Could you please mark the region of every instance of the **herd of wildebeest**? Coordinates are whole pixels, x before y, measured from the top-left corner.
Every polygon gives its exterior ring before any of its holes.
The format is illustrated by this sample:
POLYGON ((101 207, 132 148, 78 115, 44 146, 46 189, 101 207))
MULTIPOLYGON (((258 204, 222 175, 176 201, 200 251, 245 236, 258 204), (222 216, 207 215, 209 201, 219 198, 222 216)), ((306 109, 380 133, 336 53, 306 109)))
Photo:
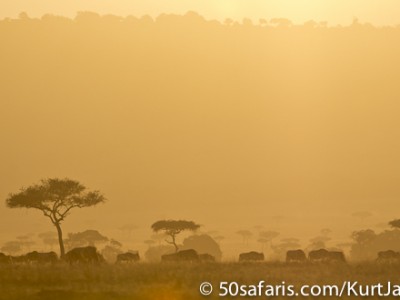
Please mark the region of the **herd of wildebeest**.
MULTIPOLYGON (((36 251, 30 252, 24 255, 17 256, 5 255, 4 253, 0 253, 0 264, 53 264, 59 262, 63 262, 71 264, 81 263, 85 264, 90 263, 92 264, 105 263, 105 260, 101 254, 97 251, 96 247, 92 246, 85 247, 81 247, 75 248, 66 253, 63 257, 59 258, 55 252, 38 252, 36 251)), ((117 257, 117 263, 130 262, 136 262, 140 260, 139 254, 135 253, 127 252, 128 253, 119 254, 117 257)))
MULTIPOLYGON (((98 264, 107 262, 94 246, 83 247, 75 248, 66 253, 63 257, 59 258, 55 252, 39 252, 35 251, 19 256, 13 256, 0 253, 0 265, 11 264, 54 264, 59 262, 63 262, 71 265, 76 264, 98 264)), ((286 263, 300 263, 309 262, 316 263, 320 262, 325 263, 335 262, 342 263, 346 262, 344 253, 340 251, 329 251, 325 249, 314 250, 309 252, 307 256, 303 250, 300 249, 296 250, 289 250, 286 254, 286 263)), ((215 257, 209 254, 200 254, 194 249, 177 251, 176 253, 161 255, 161 262, 216 262, 215 257)), ((400 252, 396 252, 392 250, 378 252, 376 262, 382 262, 393 263, 400 262, 400 252)), ((139 253, 128 252, 117 255, 115 264, 131 263, 135 263, 140 261, 139 253)), ((239 262, 256 262, 264 261, 265 257, 263 253, 252 251, 253 252, 241 253, 239 256, 239 262)))

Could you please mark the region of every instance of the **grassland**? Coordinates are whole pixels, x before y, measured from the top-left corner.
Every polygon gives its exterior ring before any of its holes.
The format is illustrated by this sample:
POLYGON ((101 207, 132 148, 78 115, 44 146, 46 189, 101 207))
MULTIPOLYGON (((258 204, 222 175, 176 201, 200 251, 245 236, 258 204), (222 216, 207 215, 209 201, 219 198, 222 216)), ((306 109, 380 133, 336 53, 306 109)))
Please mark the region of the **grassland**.
POLYGON ((153 264, 141 263, 128 266, 109 265, 93 266, 68 266, 63 264, 51 266, 0 266, 0 299, 15 300, 40 300, 44 299, 53 300, 75 299, 84 300, 129 300, 133 299, 138 300, 144 299, 167 300, 218 299, 216 295, 205 297, 200 295, 199 286, 201 282, 206 281, 212 282, 216 289, 220 281, 236 281, 242 284, 255 284, 262 280, 272 284, 279 284, 283 281, 294 285, 309 284, 340 284, 345 280, 357 281, 364 284, 385 283, 390 280, 394 283, 400 283, 400 265, 382 265, 371 263, 340 265, 299 264, 269 263, 243 263, 179 264, 153 264))

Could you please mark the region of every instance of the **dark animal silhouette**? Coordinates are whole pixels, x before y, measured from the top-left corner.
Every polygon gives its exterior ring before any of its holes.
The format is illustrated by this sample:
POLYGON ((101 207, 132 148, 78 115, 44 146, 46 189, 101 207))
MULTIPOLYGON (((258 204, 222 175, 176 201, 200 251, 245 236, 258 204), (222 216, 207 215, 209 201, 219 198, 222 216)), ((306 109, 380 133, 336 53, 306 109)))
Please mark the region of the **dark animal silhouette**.
MULTIPOLYGON (((16 256, 9 256, 5 258, 4 259, 10 263, 15 264, 40 264, 55 263, 58 261, 58 257, 56 253, 54 252, 42 253, 35 251, 28 253, 24 255, 16 256)), ((1 259, 1 254, 0 256, 0 261, 1 259)))
POLYGON ((306 255, 304 251, 300 249, 296 250, 291 250, 287 251, 286 256, 286 262, 303 262, 307 261, 307 259, 306 255))
POLYGON ((320 250, 315 250, 310 252, 309 255, 309 260, 312 262, 346 262, 346 260, 343 252, 339 251, 329 251, 325 249, 318 249, 320 250))
POLYGON ((246 253, 241 253, 239 256, 239 262, 250 261, 263 261, 264 259, 264 255, 263 253, 259 253, 254 251, 246 253))
POLYGON ((339 251, 329 251, 328 256, 329 263, 330 262, 346 262, 346 260, 343 252, 339 251))
POLYGON ((138 262, 140 259, 140 257, 138 253, 134 253, 129 252, 125 253, 119 254, 117 256, 117 263, 127 263, 138 262))
POLYGON ((83 247, 75 248, 66 253, 63 259, 67 262, 71 264, 77 263, 81 263, 85 264, 89 263, 96 264, 101 263, 105 261, 103 257, 98 253, 96 248, 92 246, 86 246, 88 247, 83 247))
POLYGON ((9 264, 13 261, 11 261, 11 257, 3 253, 0 253, 0 264, 9 264))
POLYGON ((22 264, 27 263, 26 257, 25 255, 22 255, 18 256, 10 256, 11 262, 13 264, 22 264))
POLYGON ((35 251, 33 252, 27 253, 25 256, 25 262, 30 263, 34 263, 43 264, 50 263, 52 264, 57 262, 58 261, 58 257, 56 253, 55 252, 41 253, 35 251))
POLYGON ((161 260, 164 262, 195 262, 199 261, 199 256, 196 251, 192 249, 190 249, 186 250, 178 251, 177 253, 162 255, 161 260))
POLYGON ((199 256, 199 260, 202 262, 214 262, 216 261, 215 257, 209 254, 200 254, 199 256))
POLYGON ((329 260, 329 251, 325 249, 320 249, 318 250, 314 250, 309 252, 308 257, 311 262, 325 262, 329 260))
POLYGON ((396 262, 400 262, 400 253, 392 250, 388 250, 386 251, 382 251, 378 252, 378 256, 377 261, 379 262, 392 263, 396 262))
POLYGON ((220 261, 222 257, 222 252, 220 246, 210 235, 204 234, 198 234, 187 237, 183 240, 183 244, 180 250, 191 249, 192 249, 196 250, 198 254, 202 253, 204 254, 206 253, 212 255, 215 259, 216 261, 220 261))

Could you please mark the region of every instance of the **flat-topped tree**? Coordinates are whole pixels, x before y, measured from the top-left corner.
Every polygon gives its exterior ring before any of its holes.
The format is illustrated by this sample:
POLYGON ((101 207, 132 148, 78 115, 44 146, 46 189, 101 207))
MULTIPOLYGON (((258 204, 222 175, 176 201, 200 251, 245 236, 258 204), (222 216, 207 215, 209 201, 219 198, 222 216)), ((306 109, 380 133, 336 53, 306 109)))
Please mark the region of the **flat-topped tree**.
POLYGON ((166 235, 170 236, 172 240, 173 241, 170 241, 166 240, 167 243, 174 245, 176 253, 178 251, 178 247, 176 243, 176 235, 177 235, 183 231, 187 230, 188 231, 196 231, 200 226, 192 221, 178 220, 162 220, 157 222, 156 222, 150 227, 152 228, 154 232, 158 233, 160 231, 164 231, 166 235))
POLYGON ((82 232, 72 233, 68 233, 68 237, 64 242, 66 246, 70 249, 78 247, 91 246, 95 247, 99 244, 103 243, 103 244, 109 241, 109 238, 108 238, 100 233, 96 230, 86 230, 82 232))
POLYGON ((40 210, 45 216, 49 218, 57 230, 61 257, 65 254, 64 244, 62 234, 61 224, 73 208, 80 208, 93 206, 105 201, 105 197, 97 191, 87 191, 86 187, 77 181, 66 179, 55 179, 44 179, 38 184, 26 188, 22 188, 19 193, 12 194, 6 199, 6 203, 9 208, 32 208, 40 210))
POLYGON ((390 220, 389 224, 391 227, 396 229, 400 229, 400 219, 396 219, 391 221, 390 220))

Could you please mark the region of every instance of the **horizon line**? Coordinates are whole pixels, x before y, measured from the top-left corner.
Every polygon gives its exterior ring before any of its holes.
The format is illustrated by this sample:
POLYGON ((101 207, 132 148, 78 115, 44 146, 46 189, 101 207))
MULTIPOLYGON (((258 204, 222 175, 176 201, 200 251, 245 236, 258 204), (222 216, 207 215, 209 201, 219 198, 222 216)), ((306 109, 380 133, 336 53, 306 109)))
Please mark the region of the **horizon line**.
POLYGON ((231 21, 233 25, 245 25, 245 23, 250 21, 252 26, 265 27, 279 27, 279 22, 287 22, 286 27, 306 26, 309 23, 314 23, 315 27, 326 28, 348 28, 355 25, 366 26, 372 27, 377 29, 384 28, 391 28, 395 29, 400 27, 400 23, 391 25, 377 25, 370 22, 362 22, 358 17, 354 16, 352 21, 348 24, 330 24, 329 21, 310 19, 303 22, 297 23, 286 17, 260 18, 256 18, 244 17, 240 19, 231 17, 217 18, 208 18, 195 10, 188 10, 184 13, 161 13, 153 15, 147 14, 136 15, 132 14, 121 15, 112 13, 102 13, 92 10, 76 10, 74 17, 64 14, 50 13, 44 13, 39 16, 35 16, 31 17, 27 11, 21 11, 16 17, 6 17, 0 18, 0 22, 7 21, 32 20, 43 20, 44 17, 48 16, 64 18, 75 22, 79 14, 88 13, 100 16, 100 18, 110 16, 118 17, 124 19, 131 17, 135 18, 139 20, 143 18, 151 18, 155 23, 159 17, 166 16, 185 17, 190 14, 194 14, 201 18, 206 22, 217 22, 224 26, 227 20, 231 21))

